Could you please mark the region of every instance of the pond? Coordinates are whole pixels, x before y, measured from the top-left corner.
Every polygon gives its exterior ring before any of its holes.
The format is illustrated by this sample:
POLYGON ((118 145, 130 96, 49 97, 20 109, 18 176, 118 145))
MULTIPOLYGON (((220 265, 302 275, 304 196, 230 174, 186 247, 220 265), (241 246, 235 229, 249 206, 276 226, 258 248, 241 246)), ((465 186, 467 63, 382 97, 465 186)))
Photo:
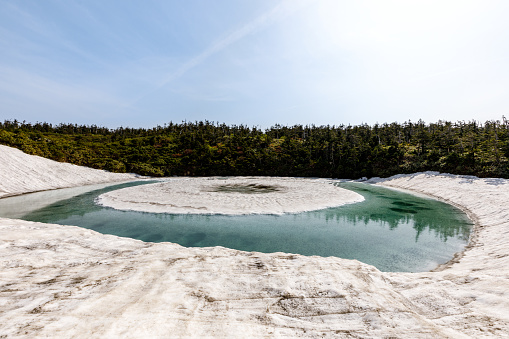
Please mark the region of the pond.
POLYGON ((347 182, 335 184, 358 193, 365 198, 363 202, 309 212, 280 215, 246 215, 240 216, 149 213, 117 210, 97 205, 93 202, 100 194, 126 187, 151 183, 144 181, 97 188, 87 192, 80 188, 35 193, 17 197, 0 199, 0 216, 40 222, 80 226, 102 233, 137 239, 149 242, 171 242, 190 247, 222 246, 245 251, 297 253, 302 255, 333 256, 348 259, 355 259, 373 265, 382 271, 418 272, 430 270, 450 260, 456 252, 462 251, 467 244, 473 223, 461 210, 439 201, 368 184, 347 182))

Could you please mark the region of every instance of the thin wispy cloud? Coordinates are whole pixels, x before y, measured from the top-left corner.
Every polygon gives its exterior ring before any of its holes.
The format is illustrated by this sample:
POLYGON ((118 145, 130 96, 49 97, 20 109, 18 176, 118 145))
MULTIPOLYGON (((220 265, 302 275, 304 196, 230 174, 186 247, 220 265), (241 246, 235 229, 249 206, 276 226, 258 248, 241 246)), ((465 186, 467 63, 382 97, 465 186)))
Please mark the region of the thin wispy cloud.
POLYGON ((299 1, 283 0, 276 6, 228 35, 186 62, 175 71, 171 73, 160 81, 155 87, 148 92, 137 98, 135 102, 140 100, 147 95, 160 89, 183 75, 190 70, 201 64, 210 57, 245 37, 276 23, 309 4, 310 0, 301 0, 299 1))

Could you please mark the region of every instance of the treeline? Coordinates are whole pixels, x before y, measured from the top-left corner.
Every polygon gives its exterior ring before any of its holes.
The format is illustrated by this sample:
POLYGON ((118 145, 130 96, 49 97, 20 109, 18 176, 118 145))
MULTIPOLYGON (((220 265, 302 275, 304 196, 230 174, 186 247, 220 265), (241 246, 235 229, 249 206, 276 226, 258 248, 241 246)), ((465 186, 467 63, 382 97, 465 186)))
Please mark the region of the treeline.
POLYGON ((380 176, 384 177, 399 173, 410 173, 429 170, 459 174, 476 175, 482 177, 509 177, 509 121, 502 117, 502 121, 470 122, 451 122, 443 121, 427 124, 422 121, 400 123, 350 126, 341 125, 337 126, 284 126, 276 125, 263 131, 259 128, 240 125, 230 126, 207 121, 197 122, 170 123, 150 129, 121 127, 113 129, 91 125, 30 123, 15 121, 0 122, 0 143, 20 149, 29 154, 37 155, 59 161, 116 172, 132 172, 144 175, 159 176, 203 176, 226 175, 300 176, 351 178, 380 176))

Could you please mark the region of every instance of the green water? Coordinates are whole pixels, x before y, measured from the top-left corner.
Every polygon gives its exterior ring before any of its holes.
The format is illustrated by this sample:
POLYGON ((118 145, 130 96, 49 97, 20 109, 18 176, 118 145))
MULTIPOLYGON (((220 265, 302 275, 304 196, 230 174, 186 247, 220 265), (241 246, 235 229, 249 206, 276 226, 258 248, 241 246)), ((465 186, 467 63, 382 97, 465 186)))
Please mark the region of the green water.
POLYGON ((296 253, 306 255, 333 256, 361 261, 375 266, 382 271, 400 271, 413 272, 430 270, 450 260, 456 252, 462 251, 468 241, 472 223, 463 212, 442 202, 361 183, 342 183, 338 185, 364 195, 364 202, 311 212, 279 216, 269 215, 254 215, 240 216, 161 214, 121 211, 96 205, 93 200, 101 193, 146 182, 111 186, 54 202, 41 208, 33 208, 37 200, 43 201, 50 192, 43 192, 30 195, 31 202, 9 203, 9 199, 24 199, 19 197, 0 199, 0 216, 12 217, 14 206, 18 209, 16 217, 26 220, 79 226, 103 233, 138 239, 149 242, 172 242, 191 247, 221 246, 247 251, 296 253), (29 212, 23 212, 24 206, 29 212))

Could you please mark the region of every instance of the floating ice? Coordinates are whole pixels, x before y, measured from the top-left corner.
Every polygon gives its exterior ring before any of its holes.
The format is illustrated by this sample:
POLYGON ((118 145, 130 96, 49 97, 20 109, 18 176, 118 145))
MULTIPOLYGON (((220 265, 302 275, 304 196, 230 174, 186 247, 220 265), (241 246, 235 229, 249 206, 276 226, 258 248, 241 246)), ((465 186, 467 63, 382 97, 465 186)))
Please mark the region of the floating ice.
POLYGON ((290 178, 258 177, 237 177, 233 178, 183 178, 159 183, 121 189, 103 194, 96 200, 99 204, 117 209, 159 213, 192 214, 222 214, 231 215, 254 214, 274 214, 295 213, 339 206, 350 203, 360 202, 364 200, 362 196, 354 192, 334 186, 329 181, 322 179, 290 178))

